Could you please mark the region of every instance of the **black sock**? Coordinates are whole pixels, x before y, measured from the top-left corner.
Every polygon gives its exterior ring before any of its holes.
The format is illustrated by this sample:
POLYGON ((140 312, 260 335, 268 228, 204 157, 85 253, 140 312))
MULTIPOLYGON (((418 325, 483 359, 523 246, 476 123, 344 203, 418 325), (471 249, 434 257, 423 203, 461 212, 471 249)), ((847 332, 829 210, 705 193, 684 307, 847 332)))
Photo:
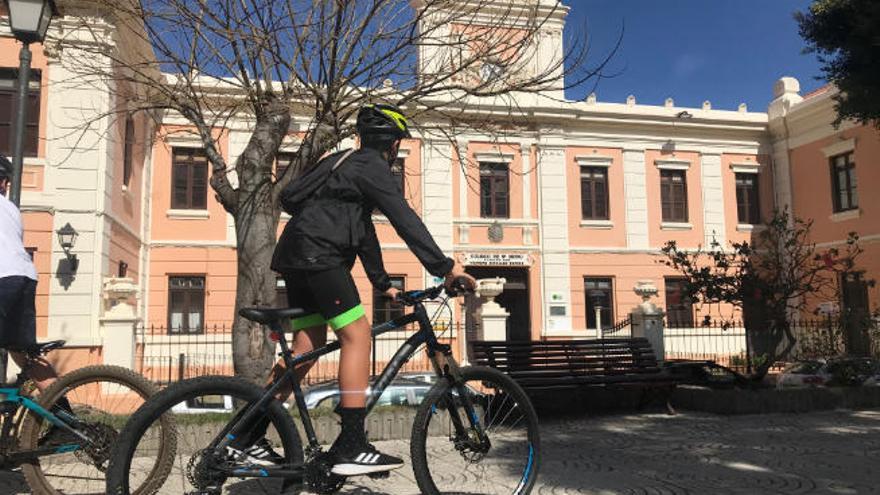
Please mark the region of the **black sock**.
POLYGON ((364 424, 366 416, 366 408, 342 408, 338 411, 341 417, 341 425, 342 429, 338 438, 334 443, 334 448, 338 448, 347 451, 358 448, 366 444, 366 436, 364 428, 364 424))

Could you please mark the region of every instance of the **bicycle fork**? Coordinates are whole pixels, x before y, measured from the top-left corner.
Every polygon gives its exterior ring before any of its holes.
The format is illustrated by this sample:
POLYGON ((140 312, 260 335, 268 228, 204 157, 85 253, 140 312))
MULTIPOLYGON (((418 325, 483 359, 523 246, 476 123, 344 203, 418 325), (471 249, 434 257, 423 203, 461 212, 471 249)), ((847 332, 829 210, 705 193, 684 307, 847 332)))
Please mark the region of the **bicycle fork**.
POLYGON ((460 442, 464 442, 477 451, 485 454, 491 448, 491 444, 486 433, 484 425, 476 411, 468 388, 465 383, 459 367, 452 354, 451 347, 446 345, 438 344, 438 349, 432 351, 428 350, 429 359, 438 375, 449 381, 451 388, 449 393, 445 400, 446 407, 455 431, 455 439, 456 447, 461 451, 464 447, 460 447, 460 442), (471 428, 466 427, 456 409, 455 396, 452 391, 456 391, 471 428), (476 432, 476 439, 468 432, 476 432))

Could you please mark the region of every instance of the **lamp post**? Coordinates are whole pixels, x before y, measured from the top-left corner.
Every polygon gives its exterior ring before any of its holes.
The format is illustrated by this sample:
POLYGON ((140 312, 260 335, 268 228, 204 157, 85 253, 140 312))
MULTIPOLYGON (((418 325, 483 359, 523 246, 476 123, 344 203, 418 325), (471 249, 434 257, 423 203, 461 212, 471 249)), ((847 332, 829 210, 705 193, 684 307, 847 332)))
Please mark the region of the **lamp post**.
MULTIPOLYGON (((53 0, 4 0, 10 26, 13 36, 23 44, 19 54, 20 64, 18 76, 17 99, 17 107, 13 129, 14 137, 12 162, 13 168, 11 188, 9 192, 9 199, 15 206, 20 206, 21 184, 23 165, 24 140, 26 116, 28 88, 30 77, 31 53, 29 47, 30 43, 44 41, 52 16, 58 12, 53 0)), ((5 350, 0 350, 0 381, 5 382, 7 369, 7 355, 5 350)))
POLYGON ((6 4, 10 27, 15 38, 23 44, 19 54, 20 64, 17 85, 17 108, 14 122, 13 165, 13 175, 9 198, 16 206, 20 205, 21 183, 23 164, 24 142, 28 88, 30 78, 31 52, 29 48, 30 43, 44 41, 52 16, 57 12, 54 0, 4 0, 6 4))

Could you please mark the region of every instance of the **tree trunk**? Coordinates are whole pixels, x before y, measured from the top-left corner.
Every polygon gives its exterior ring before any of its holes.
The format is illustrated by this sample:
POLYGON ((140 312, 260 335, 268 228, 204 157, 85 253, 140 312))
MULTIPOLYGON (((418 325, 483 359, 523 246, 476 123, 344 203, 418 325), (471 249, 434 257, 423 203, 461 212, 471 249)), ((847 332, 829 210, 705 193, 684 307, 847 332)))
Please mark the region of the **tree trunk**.
POLYGON ((235 374, 260 384, 264 383, 275 357, 275 343, 269 338, 268 329, 239 316, 240 309, 247 307, 274 307, 276 296, 276 275, 270 267, 272 257, 276 243, 279 214, 272 185, 272 176, 276 153, 289 128, 290 114, 287 104, 282 100, 269 96, 263 113, 258 116, 254 131, 235 167, 239 181, 237 207, 234 213, 236 233, 237 261, 237 287, 233 325, 232 346, 233 361, 235 374))
POLYGON ((269 339, 268 329, 239 316, 239 310, 245 307, 275 307, 276 287, 276 274, 269 268, 276 241, 277 217, 270 203, 268 208, 259 208, 246 218, 236 218, 237 246, 237 288, 232 341, 234 370, 236 375, 258 383, 263 383, 275 358, 275 343, 269 339))

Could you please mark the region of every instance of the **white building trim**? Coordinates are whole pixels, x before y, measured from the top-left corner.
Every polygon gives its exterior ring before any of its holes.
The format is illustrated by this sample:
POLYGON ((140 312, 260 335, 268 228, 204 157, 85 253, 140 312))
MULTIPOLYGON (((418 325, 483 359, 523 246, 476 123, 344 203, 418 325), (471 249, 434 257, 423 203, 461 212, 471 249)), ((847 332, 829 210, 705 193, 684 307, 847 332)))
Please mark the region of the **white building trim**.
POLYGON ((835 156, 840 155, 854 151, 856 146, 856 139, 852 138, 850 139, 842 140, 822 148, 822 152, 827 159, 835 156))
POLYGON ((578 166, 605 167, 611 167, 613 162, 613 158, 609 156, 597 155, 580 155, 575 157, 575 161, 578 166))
POLYGON ((722 245, 726 245, 725 204, 725 192, 723 184, 721 154, 702 154, 700 170, 701 174, 704 239, 705 245, 710 245, 714 240, 722 245))
POLYGON ((691 167, 691 162, 686 160, 673 159, 669 158, 663 159, 655 159, 654 163, 657 168, 663 170, 687 170, 691 167))
POLYGON ((754 162, 731 162, 729 168, 735 173, 742 173, 759 174, 762 167, 760 163, 754 162))
POLYGON ((626 236, 628 247, 638 249, 648 248, 649 243, 647 195, 646 176, 646 162, 644 149, 625 149, 623 155, 626 236))

